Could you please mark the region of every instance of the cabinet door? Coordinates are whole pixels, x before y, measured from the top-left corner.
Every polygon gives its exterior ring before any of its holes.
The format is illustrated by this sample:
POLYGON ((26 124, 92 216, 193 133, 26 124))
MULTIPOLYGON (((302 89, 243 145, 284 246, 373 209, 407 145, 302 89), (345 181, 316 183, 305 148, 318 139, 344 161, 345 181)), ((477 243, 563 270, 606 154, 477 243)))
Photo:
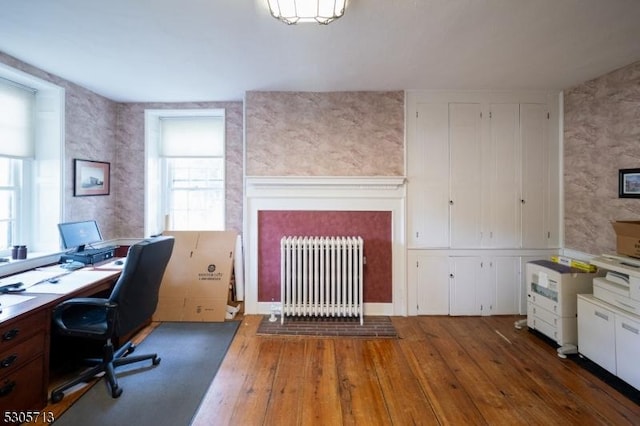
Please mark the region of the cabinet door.
POLYGON ((490 153, 486 166, 489 172, 485 174, 489 182, 488 201, 489 216, 487 225, 483 237, 483 246, 497 248, 520 248, 520 174, 519 123, 519 104, 491 104, 490 109, 489 129, 490 137, 490 153))
POLYGON ((578 312, 578 345, 580 353, 610 372, 616 375, 615 332, 615 322, 614 313, 598 304, 594 303, 579 296, 577 300, 578 312))
POLYGON ((640 368, 638 368, 638 360, 640 360, 640 322, 632 320, 622 315, 616 315, 616 329, 615 333, 616 343, 616 361, 617 375, 622 379, 636 388, 640 390, 640 368))
POLYGON ((516 256, 493 256, 495 257, 486 258, 482 263, 487 272, 485 275, 488 281, 487 290, 485 294, 491 299, 488 302, 489 309, 483 309, 483 313, 489 315, 500 315, 515 314, 519 313, 520 307, 520 258, 516 256))
POLYGON ((457 256, 449 258, 450 270, 450 315, 481 315, 481 305, 479 297, 482 273, 481 266, 481 259, 477 256, 457 256))
POLYGON ((425 254, 421 254, 411 253, 409 259, 409 266, 408 277, 411 283, 415 285, 417 296, 417 303, 416 310, 418 315, 449 315, 449 284, 450 280, 449 263, 447 256, 432 256, 425 254))
POLYGON ((408 179, 407 201, 408 207, 408 242, 410 247, 415 248, 449 247, 449 168, 448 103, 435 104, 425 103, 418 103, 416 113, 415 140, 409 142, 407 151, 408 179))
POLYGON ((449 132, 451 153, 450 159, 451 205, 451 247, 458 248, 480 248, 481 234, 480 222, 481 214, 482 173, 481 164, 481 111, 480 104, 472 103, 451 103, 449 107, 449 132))
POLYGON ((549 195, 549 168, 547 127, 548 123, 546 104, 520 104, 520 134, 522 150, 522 197, 521 201, 522 233, 522 248, 546 248, 548 244, 548 234, 549 230, 547 226, 549 195))

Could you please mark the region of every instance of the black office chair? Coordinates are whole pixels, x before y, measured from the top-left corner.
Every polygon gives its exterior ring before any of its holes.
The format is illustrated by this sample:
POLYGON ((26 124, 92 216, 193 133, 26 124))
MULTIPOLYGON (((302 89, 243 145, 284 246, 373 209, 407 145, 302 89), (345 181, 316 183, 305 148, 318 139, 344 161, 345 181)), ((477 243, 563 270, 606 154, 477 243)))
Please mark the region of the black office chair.
POLYGON ((123 337, 143 326, 151 317, 157 307, 159 288, 174 246, 174 238, 169 236, 161 236, 145 240, 130 246, 123 270, 108 298, 76 298, 65 301, 56 306, 53 313, 53 319, 58 333, 68 336, 104 341, 102 358, 85 360, 93 367, 72 380, 54 389, 51 394, 51 402, 59 402, 64 396, 64 391, 82 382, 86 382, 98 374, 104 372, 113 398, 119 397, 123 391, 118 385, 115 373, 115 367, 151 359, 153 365, 159 365, 160 359, 157 354, 129 356, 135 348, 131 342, 127 342, 115 352, 112 340, 119 337, 123 337))

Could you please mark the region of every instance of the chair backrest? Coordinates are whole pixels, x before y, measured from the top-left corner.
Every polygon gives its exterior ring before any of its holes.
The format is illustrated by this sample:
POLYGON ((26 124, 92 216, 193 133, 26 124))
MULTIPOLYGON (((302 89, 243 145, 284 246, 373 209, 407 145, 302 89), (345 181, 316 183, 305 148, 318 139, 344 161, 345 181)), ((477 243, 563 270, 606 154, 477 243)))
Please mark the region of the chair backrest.
POLYGON ((171 256, 174 244, 174 238, 170 236, 159 236, 142 241, 130 246, 123 270, 112 291, 109 300, 118 304, 115 334, 121 336, 133 331, 150 318, 155 311, 158 303, 159 290, 165 270, 171 256))

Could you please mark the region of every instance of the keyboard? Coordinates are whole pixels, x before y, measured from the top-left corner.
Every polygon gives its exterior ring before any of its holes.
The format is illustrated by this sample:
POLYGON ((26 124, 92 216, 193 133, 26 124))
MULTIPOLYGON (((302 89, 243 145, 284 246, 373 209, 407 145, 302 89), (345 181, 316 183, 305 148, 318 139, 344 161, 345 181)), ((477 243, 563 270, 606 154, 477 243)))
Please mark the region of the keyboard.
POLYGON ((86 256, 90 256, 103 253, 109 252, 115 250, 116 246, 110 246, 106 247, 90 249, 86 249, 80 252, 73 253, 71 253, 75 255, 86 256))

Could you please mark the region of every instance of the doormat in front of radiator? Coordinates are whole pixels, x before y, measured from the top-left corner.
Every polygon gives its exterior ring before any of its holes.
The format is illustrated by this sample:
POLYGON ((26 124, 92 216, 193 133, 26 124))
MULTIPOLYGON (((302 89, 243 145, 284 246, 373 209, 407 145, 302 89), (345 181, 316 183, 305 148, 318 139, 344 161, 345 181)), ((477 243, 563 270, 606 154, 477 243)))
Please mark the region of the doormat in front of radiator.
POLYGON ((257 335, 307 336, 324 337, 377 338, 397 338, 398 334, 389 316, 365 316, 363 325, 360 324, 360 319, 356 317, 302 317, 298 316, 286 317, 282 325, 279 316, 275 322, 270 322, 270 316, 266 315, 262 319, 257 331, 257 335))

